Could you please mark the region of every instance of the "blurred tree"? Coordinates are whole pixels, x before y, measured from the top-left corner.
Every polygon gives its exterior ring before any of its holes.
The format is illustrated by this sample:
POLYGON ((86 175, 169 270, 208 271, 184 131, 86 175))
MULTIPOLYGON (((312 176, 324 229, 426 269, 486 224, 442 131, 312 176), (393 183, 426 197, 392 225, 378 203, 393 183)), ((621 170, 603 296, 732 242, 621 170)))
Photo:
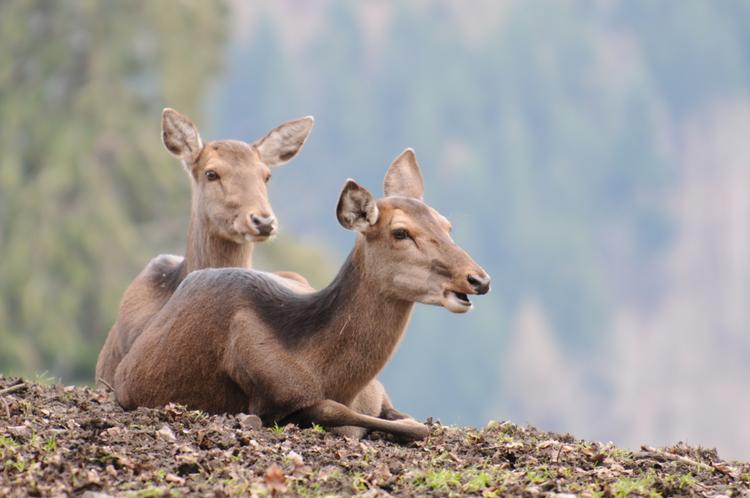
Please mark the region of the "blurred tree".
MULTIPOLYGON (((417 308, 411 331, 383 376, 393 395, 419 416, 437 412, 451 420, 492 410, 504 387, 497 384, 498 360, 519 303, 534 300, 542 308, 554 339, 568 353, 586 354, 595 349, 619 295, 639 290, 627 288, 628 277, 658 256, 670 237, 670 220, 661 196, 674 168, 659 148, 661 100, 659 85, 671 85, 670 81, 654 83, 653 72, 639 52, 620 54, 622 43, 610 26, 622 22, 621 3, 593 8, 584 2, 557 3, 537 1, 512 2, 502 7, 501 23, 479 33, 456 17, 463 13, 459 3, 386 4, 378 22, 367 18, 347 1, 331 0, 299 46, 284 38, 296 21, 292 6, 261 7, 254 35, 238 40, 227 88, 219 92, 221 128, 237 132, 250 126, 240 123, 237 102, 226 97, 249 85, 255 105, 243 105, 257 122, 266 123, 279 108, 301 109, 320 118, 306 156, 316 158, 321 168, 297 169, 284 190, 306 209, 280 206, 293 229, 328 236, 346 250, 349 238, 332 220, 331 205, 342 180, 351 175, 376 192, 389 161, 406 146, 414 147, 425 170, 426 199, 455 222, 455 238, 496 277, 493 295, 479 300, 471 331, 463 331, 467 319, 448 315, 444 310, 417 308), (444 385, 459 402, 446 406, 443 394, 427 385, 444 385), (490 386, 475 379, 493 379, 490 386)), ((657 278, 657 272, 646 272, 642 279, 657 278)))
POLYGON ((96 356, 125 285, 150 258, 161 250, 168 234, 181 233, 186 223, 188 184, 180 167, 162 148, 159 138, 159 111, 167 104, 198 118, 200 98, 219 69, 226 22, 226 9, 221 1, 152 2, 144 0, 130 2, 52 1, 0 2, 0 186, 0 371, 29 373, 46 371, 67 380, 90 380, 96 356))

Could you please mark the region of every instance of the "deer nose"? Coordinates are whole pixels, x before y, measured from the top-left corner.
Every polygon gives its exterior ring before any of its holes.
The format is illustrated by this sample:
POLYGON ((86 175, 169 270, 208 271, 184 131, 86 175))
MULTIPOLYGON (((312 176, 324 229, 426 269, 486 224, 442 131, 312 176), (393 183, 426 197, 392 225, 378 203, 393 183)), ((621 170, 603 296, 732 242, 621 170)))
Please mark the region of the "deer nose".
POLYGON ((253 227, 257 230, 260 235, 268 235, 272 234, 275 228, 275 217, 272 215, 257 215, 253 213, 250 216, 250 220, 253 227))
POLYGON ((474 273, 469 273, 467 276, 467 280, 469 284, 476 293, 480 295, 486 294, 490 289, 490 284, 491 280, 489 275, 484 274, 482 275, 474 273))

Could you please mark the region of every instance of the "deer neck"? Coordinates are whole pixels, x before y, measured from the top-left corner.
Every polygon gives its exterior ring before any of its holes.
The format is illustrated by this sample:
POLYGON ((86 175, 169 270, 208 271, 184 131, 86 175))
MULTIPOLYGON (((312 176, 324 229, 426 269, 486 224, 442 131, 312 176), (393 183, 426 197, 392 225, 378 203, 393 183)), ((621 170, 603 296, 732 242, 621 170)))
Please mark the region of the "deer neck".
POLYGON ((349 259, 333 285, 339 286, 338 299, 335 315, 318 339, 315 349, 320 352, 318 365, 323 374, 329 395, 344 401, 352 397, 381 371, 398 344, 408 324, 414 303, 385 295, 371 277, 372 269, 368 269, 365 264, 363 239, 360 235, 349 259))
POLYGON ((206 268, 237 267, 250 268, 252 260, 253 242, 238 243, 216 236, 209 231, 206 223, 194 212, 191 217, 188 231, 186 252, 182 271, 183 277, 195 270, 206 268))

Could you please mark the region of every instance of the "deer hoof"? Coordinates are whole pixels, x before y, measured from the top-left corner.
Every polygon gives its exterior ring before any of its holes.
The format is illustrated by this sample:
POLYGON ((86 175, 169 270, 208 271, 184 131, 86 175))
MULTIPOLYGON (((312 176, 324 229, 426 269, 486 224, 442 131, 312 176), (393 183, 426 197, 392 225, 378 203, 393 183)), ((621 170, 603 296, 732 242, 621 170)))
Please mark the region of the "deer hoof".
POLYGON ((430 429, 424 424, 413 419, 402 419, 397 422, 405 429, 402 434, 405 439, 414 440, 419 440, 424 439, 430 435, 430 429))

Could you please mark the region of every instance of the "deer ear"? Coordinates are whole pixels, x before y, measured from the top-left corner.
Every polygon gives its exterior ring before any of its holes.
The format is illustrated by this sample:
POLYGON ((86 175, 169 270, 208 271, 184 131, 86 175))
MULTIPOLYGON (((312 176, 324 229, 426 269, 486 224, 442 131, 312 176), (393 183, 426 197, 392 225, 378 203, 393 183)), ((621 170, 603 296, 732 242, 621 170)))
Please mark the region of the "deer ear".
POLYGON ((290 121, 284 123, 270 131, 267 135, 257 141, 253 144, 260 156, 262 162, 269 166, 275 166, 284 164, 295 156, 304 144, 314 124, 314 119, 311 115, 303 118, 290 121))
POLYGON ((202 141, 197 129, 189 118, 171 108, 165 108, 162 113, 162 140, 164 145, 168 151, 177 157, 183 160, 186 164, 190 164, 196 161, 203 147, 202 141))
POLYGON ((407 148, 395 159, 389 168, 385 176, 384 183, 384 192, 385 196, 399 196, 410 197, 422 200, 424 192, 424 183, 420 168, 413 149, 407 148))
POLYGON ((337 217, 341 225, 347 229, 363 232, 376 223, 378 219, 379 213, 375 200, 371 193, 351 179, 348 179, 341 192, 337 207, 337 217))

